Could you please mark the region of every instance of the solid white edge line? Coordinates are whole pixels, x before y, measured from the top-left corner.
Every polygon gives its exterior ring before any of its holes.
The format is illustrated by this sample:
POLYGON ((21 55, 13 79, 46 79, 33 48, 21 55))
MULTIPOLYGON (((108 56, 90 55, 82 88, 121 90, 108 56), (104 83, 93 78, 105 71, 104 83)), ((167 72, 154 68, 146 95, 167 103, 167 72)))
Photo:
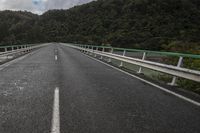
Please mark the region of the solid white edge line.
POLYGON ((99 60, 95 58, 85 54, 82 54, 90 58, 103 64, 112 68, 128 75, 139 80, 148 84, 155 87, 160 89, 161 90, 173 95, 188 102, 193 104, 197 106, 200 106, 200 103, 191 99, 186 97, 174 92, 169 90, 165 88, 155 84, 139 77, 129 73, 125 71, 113 66, 109 64, 99 60))
POLYGON ((32 54, 33 54, 38 51, 38 49, 33 51, 32 51, 26 54, 21 56, 22 57, 17 57, 17 58, 10 61, 1 65, 0 66, 0 71, 13 64, 18 62, 18 61, 22 60, 28 56, 32 54))
POLYGON ((27 56, 31 54, 32 53, 29 53, 21 57, 19 57, 4 64, 0 65, 0 71, 13 64, 27 57, 27 56))
POLYGON ((54 99, 53 108, 52 123, 51 133, 60 133, 60 119, 59 104, 59 89, 60 88, 56 87, 54 93, 54 99))

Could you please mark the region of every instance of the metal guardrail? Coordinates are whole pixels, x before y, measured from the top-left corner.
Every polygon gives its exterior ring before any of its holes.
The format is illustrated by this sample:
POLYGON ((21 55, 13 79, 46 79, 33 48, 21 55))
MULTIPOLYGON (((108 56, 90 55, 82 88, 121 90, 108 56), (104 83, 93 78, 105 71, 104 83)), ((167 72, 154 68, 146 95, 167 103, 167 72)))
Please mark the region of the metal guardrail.
POLYGON ((191 58, 200 59, 200 55, 184 54, 180 53, 164 52, 160 52, 144 50, 128 49, 117 48, 101 46, 84 45, 76 44, 63 44, 62 42, 63 45, 76 49, 83 51, 83 52, 88 54, 92 54, 96 57, 98 54, 101 58, 105 57, 109 58, 108 62, 111 62, 112 60, 113 59, 121 61, 120 67, 121 65, 122 67, 124 62, 139 66, 140 67, 138 71, 138 73, 141 73, 143 67, 146 68, 168 74, 174 76, 170 85, 175 85, 177 77, 178 77, 191 80, 193 81, 200 82, 200 71, 190 69, 186 68, 182 68, 181 65, 183 61, 183 58, 191 58), (151 53, 170 56, 175 56, 180 57, 176 66, 172 65, 162 64, 164 63, 159 63, 151 61, 145 60, 146 56, 147 53, 151 53), (135 58, 127 56, 126 57, 126 52, 128 51, 137 52, 141 52, 144 54, 143 55, 142 59, 135 58), (123 51, 123 54, 121 55, 113 53, 114 50, 118 50, 123 51))
POLYGON ((27 53, 37 48, 45 46, 45 44, 39 45, 35 45, 37 44, 32 45, 28 44, 30 45, 19 45, 15 46, 17 45, 11 46, 0 46, 1 51, 0 54, 0 63, 2 59, 2 61, 5 61, 10 58, 8 57, 11 56, 11 58, 15 57, 15 56, 27 53))

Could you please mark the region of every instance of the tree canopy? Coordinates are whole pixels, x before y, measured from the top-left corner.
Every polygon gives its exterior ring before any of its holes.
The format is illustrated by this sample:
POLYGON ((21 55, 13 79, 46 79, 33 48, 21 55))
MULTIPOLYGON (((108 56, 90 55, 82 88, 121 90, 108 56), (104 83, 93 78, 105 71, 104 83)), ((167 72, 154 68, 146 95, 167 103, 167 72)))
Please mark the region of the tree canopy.
POLYGON ((200 42, 200 0, 100 0, 79 6, 77 6, 67 10, 51 10, 46 12, 42 15, 36 15, 29 12, 15 11, 0 11, 0 44, 3 45, 11 44, 11 45, 28 43, 51 42, 64 42, 88 44, 92 44, 99 45, 103 44, 118 47, 137 48, 155 50, 160 50, 171 47, 177 47, 181 44, 184 46, 188 45, 193 46, 199 50, 200 42))

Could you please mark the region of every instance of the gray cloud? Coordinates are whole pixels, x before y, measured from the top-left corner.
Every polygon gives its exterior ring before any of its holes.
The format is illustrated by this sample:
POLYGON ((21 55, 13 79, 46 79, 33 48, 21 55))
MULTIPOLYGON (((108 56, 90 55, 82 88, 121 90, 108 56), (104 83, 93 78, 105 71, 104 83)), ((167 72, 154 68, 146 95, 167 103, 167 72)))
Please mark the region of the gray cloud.
POLYGON ((34 13, 40 14, 50 9, 68 9, 76 5, 79 5, 93 1, 94 0, 0 0, 0 10, 23 10, 30 11, 34 13))
POLYGON ((46 9, 67 9, 76 5, 79 5, 93 1, 94 0, 48 0, 48 2, 46 2, 46 9))

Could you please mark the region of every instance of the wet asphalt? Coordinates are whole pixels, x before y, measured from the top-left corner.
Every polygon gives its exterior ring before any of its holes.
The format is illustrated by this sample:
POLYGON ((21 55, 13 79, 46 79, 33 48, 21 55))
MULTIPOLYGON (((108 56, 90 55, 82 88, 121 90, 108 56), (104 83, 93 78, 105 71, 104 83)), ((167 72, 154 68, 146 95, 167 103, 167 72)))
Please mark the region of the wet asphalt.
POLYGON ((63 133, 200 133, 200 108, 190 103, 171 95, 123 73, 85 56, 81 52, 59 44, 50 44, 31 53, 24 59, 10 65, 0 71, 0 133, 51 133, 54 95, 55 88, 59 88, 60 124, 60 132, 63 133), (57 54, 57 60, 54 59, 57 54))

